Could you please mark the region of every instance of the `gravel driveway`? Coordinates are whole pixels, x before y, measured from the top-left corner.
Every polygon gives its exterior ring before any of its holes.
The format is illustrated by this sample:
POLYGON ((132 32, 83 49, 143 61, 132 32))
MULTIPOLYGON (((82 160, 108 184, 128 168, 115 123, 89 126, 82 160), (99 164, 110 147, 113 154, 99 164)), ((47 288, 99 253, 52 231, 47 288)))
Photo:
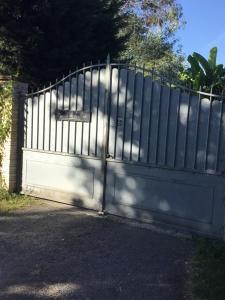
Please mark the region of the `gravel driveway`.
POLYGON ((82 211, 70 206, 45 201, 41 204, 38 204, 19 212, 4 216, 0 216, 0 299, 19 299, 23 300, 44 299, 116 299, 123 299, 130 300, 134 299, 163 300, 189 299, 187 273, 193 245, 191 240, 175 236, 165 232, 148 228, 114 217, 98 217, 95 212, 82 211))

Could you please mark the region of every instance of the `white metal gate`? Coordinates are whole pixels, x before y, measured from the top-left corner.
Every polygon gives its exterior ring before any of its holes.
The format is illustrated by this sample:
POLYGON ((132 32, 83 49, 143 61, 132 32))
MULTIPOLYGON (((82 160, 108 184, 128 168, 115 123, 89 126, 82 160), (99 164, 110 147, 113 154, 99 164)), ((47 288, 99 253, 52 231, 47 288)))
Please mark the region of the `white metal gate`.
POLYGON ((28 194, 74 204, 97 210, 105 210, 110 213, 147 221, 160 220, 187 227, 193 230, 220 237, 224 232, 224 186, 225 116, 223 99, 214 95, 191 91, 184 88, 175 88, 154 73, 147 70, 121 64, 112 64, 108 63, 88 66, 69 75, 50 87, 28 95, 26 102, 25 117, 26 122, 25 141, 23 152, 23 191, 28 194))

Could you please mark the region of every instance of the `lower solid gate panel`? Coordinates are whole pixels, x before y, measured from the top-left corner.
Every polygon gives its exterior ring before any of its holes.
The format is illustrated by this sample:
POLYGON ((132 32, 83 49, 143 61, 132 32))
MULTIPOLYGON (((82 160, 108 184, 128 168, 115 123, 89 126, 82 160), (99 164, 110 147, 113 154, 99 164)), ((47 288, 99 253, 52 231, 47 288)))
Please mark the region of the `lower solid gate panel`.
POLYGON ((96 158, 89 158, 79 157, 67 154, 44 152, 32 150, 23 150, 23 186, 22 188, 23 192, 30 195, 67 203, 91 209, 100 210, 101 208, 102 176, 101 173, 101 160, 96 158))
POLYGON ((196 174, 159 168, 155 168, 133 164, 117 162, 108 160, 107 179, 106 204, 106 211, 113 214, 144 221, 163 221, 171 223, 175 225, 181 225, 195 231, 215 236, 222 236, 224 229, 224 178, 203 174, 196 174))

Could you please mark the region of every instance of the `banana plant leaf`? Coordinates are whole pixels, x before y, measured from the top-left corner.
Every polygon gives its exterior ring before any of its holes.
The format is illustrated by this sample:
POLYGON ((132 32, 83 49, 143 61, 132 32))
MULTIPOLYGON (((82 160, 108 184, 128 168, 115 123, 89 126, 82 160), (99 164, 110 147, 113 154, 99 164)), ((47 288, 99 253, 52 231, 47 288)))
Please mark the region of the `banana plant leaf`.
POLYGON ((187 61, 188 59, 189 64, 190 62, 191 68, 190 70, 191 72, 194 79, 199 73, 202 73, 204 75, 202 70, 201 67, 200 67, 198 62, 193 56, 189 55, 187 61))
POLYGON ((217 47, 213 47, 210 51, 208 61, 211 68, 212 69, 214 69, 216 67, 217 53, 217 47))
POLYGON ((203 56, 198 53, 194 52, 193 55, 193 56, 200 65, 202 68, 206 76, 210 78, 211 76, 212 78, 212 73, 213 73, 211 68, 208 62, 203 56))

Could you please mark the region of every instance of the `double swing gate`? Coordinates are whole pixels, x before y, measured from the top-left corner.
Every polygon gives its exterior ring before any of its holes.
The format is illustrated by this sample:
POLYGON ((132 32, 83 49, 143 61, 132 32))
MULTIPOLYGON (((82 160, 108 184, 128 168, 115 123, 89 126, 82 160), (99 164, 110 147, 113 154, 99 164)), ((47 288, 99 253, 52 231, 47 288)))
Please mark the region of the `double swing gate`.
POLYGON ((225 179, 223 175, 225 168, 225 116, 223 99, 214 95, 173 87, 160 78, 155 73, 122 64, 112 64, 108 63, 93 65, 78 70, 45 89, 27 95, 25 103, 25 114, 22 188, 24 193, 31 195, 68 203, 99 211, 103 210, 112 214, 145 221, 161 221, 188 228, 193 231, 220 237, 224 234, 224 215, 225 179))

